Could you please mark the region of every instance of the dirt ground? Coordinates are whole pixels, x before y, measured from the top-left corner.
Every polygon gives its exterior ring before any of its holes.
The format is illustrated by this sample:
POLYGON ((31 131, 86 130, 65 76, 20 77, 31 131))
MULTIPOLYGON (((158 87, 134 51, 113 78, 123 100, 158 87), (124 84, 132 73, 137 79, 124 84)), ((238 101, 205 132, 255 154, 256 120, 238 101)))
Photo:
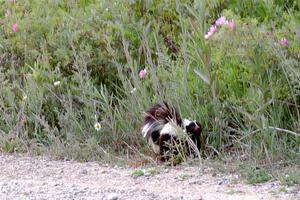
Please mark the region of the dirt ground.
POLYGON ((48 157, 32 157, 24 155, 14 155, 0 154, 0 199, 89 199, 103 199, 112 200, 116 199, 135 200, 161 199, 166 200, 233 200, 237 199, 248 200, 266 199, 291 200, 300 199, 300 191, 294 188, 290 190, 282 191, 283 186, 278 182, 270 182, 253 186, 244 183, 238 175, 219 175, 212 172, 212 170, 206 167, 188 167, 184 166, 170 167, 160 167, 149 169, 138 169, 119 167, 114 167, 94 162, 81 163, 73 161, 60 161, 54 160, 48 157), (138 177, 133 177, 133 174, 138 174, 138 172, 145 172, 145 174, 138 177))

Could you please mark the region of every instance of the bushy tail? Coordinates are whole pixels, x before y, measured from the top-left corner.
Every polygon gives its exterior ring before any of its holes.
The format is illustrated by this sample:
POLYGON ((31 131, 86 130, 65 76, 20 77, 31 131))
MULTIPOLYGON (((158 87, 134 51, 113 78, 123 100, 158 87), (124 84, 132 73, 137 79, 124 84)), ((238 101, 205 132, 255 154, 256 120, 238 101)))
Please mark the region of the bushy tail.
POLYGON ((182 126, 182 120, 178 112, 175 107, 170 106, 167 102, 164 101, 163 104, 157 104, 149 109, 145 114, 144 123, 146 124, 150 122, 150 123, 154 121, 160 121, 164 123, 165 124, 171 121, 172 121, 178 125, 182 126))
POLYGON ((142 131, 143 136, 147 138, 147 140, 151 137, 153 133, 156 133, 160 131, 164 126, 166 124, 171 121, 175 123, 180 126, 182 126, 182 120, 178 112, 175 107, 170 106, 165 100, 162 104, 157 104, 152 107, 147 111, 145 112, 144 119, 144 125, 142 131))

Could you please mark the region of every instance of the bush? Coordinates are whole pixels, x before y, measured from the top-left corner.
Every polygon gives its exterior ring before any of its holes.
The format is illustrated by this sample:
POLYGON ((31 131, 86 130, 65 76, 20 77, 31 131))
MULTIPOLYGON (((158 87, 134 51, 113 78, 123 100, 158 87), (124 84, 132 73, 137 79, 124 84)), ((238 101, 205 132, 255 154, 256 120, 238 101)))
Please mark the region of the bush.
POLYGON ((40 153, 47 151, 61 157, 67 156, 83 160, 111 158, 114 153, 122 154, 129 150, 138 148, 145 153, 145 145, 140 133, 143 112, 152 104, 166 99, 178 108, 184 117, 199 119, 204 126, 204 136, 207 147, 206 153, 213 151, 224 153, 234 146, 237 151, 261 159, 268 158, 272 160, 298 158, 299 154, 299 64, 299 39, 298 16, 299 5, 294 1, 289 4, 279 1, 269 4, 259 1, 259 9, 253 9, 254 2, 249 0, 244 3, 219 1, 212 3, 185 1, 179 3, 175 1, 116 1, 112 2, 96 0, 82 1, 28 1, 3 2, 0 9, 0 59, 1 65, 0 84, 0 108, 3 113, 0 118, 1 149, 5 151, 29 151, 40 153), (235 21, 235 27, 232 31, 228 25, 217 27, 217 32, 207 39, 203 38, 209 28, 221 14, 235 21), (148 70, 144 79, 137 75, 142 68, 148 70), (95 130, 94 124, 98 122, 103 126, 100 130, 95 130))

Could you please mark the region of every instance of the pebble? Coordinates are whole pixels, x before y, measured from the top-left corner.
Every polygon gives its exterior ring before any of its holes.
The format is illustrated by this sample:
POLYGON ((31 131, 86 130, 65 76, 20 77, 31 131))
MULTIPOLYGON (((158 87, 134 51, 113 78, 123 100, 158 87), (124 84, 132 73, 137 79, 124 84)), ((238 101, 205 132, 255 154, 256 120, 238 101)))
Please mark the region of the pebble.
POLYGON ((191 180, 187 183, 190 185, 195 185, 193 184, 197 185, 201 185, 203 183, 199 180, 191 180))
POLYGON ((87 175, 88 173, 87 169, 81 169, 80 172, 80 174, 87 175))
POLYGON ((116 193, 112 193, 108 195, 107 196, 107 200, 117 200, 118 199, 118 195, 116 193))

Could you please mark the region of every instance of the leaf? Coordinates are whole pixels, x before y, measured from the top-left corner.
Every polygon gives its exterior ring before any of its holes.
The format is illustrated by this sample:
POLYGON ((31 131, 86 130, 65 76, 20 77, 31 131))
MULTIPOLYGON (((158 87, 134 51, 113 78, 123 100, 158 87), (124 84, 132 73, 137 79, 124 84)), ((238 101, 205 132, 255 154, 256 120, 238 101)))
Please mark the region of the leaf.
POLYGON ((195 69, 194 70, 194 71, 196 74, 198 76, 206 83, 209 85, 211 84, 210 78, 205 75, 199 71, 195 69))

